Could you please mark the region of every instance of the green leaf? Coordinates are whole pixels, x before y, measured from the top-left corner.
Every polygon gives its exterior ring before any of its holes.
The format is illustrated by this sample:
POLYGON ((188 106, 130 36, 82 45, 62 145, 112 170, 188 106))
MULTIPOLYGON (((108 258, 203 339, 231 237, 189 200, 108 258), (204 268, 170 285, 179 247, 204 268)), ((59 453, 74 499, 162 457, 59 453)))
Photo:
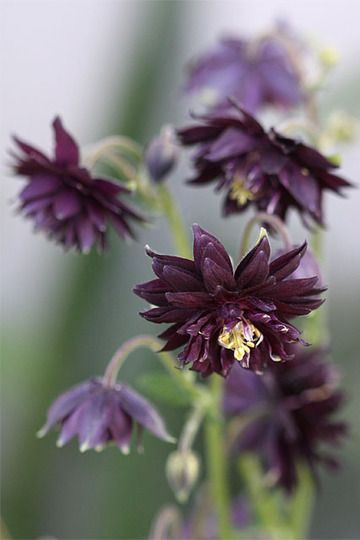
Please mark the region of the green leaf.
POLYGON ((191 404, 191 395, 187 393, 184 389, 180 388, 171 376, 166 373, 157 371, 155 372, 145 374, 138 380, 136 385, 139 390, 143 392, 152 399, 163 402, 176 407, 184 407, 191 404))

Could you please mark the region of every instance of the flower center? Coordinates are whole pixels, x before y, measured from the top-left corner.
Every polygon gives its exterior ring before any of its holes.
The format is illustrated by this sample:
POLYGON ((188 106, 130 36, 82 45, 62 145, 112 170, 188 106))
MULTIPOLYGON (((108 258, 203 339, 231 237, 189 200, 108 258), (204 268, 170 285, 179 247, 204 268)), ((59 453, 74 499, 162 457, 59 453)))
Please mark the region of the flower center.
POLYGON ((234 200, 241 206, 245 205, 249 201, 254 199, 254 195, 252 191, 246 187, 244 178, 235 178, 231 185, 229 195, 230 199, 234 200))
POLYGON ((263 339, 263 336, 259 330, 251 323, 245 320, 241 320, 230 330, 225 325, 218 339, 219 344, 227 349, 230 349, 234 351, 234 356, 236 360, 241 361, 245 355, 249 354, 251 350, 259 345, 263 339))

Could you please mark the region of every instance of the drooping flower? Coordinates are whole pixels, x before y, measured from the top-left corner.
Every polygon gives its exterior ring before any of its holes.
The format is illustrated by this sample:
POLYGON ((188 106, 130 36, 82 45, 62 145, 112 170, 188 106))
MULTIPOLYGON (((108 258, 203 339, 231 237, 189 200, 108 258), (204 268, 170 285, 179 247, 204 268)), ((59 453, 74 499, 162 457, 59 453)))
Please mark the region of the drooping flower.
POLYGON ((74 437, 78 436, 81 452, 90 449, 101 450, 109 443, 114 442, 123 453, 128 453, 134 424, 138 426, 139 434, 144 427, 157 437, 168 442, 174 441, 167 432, 162 419, 151 404, 131 388, 123 384, 107 385, 99 378, 94 378, 73 387, 57 398, 48 411, 47 422, 39 432, 38 436, 43 436, 52 428, 59 424, 61 431, 56 445, 61 447, 74 437))
POLYGON ((182 365, 190 364, 192 369, 207 375, 215 372, 226 376, 236 360, 244 367, 261 372, 269 363, 291 359, 284 345, 300 341, 300 331, 288 321, 296 316, 308 314, 322 304, 319 294, 325 290, 315 287, 318 276, 304 279, 286 279, 298 266, 306 250, 305 244, 270 262, 270 247, 266 233, 262 230, 258 243, 240 262, 234 271, 230 258, 222 244, 213 236, 194 224, 194 260, 158 254, 147 248, 147 253, 152 259, 152 268, 158 278, 135 287, 134 293, 156 306, 140 314, 146 319, 155 323, 170 323, 170 327, 158 336, 166 341, 164 351, 184 347, 178 357, 182 365))
POLYGON ((321 463, 333 468, 338 466, 338 460, 322 449, 324 444, 335 446, 342 442, 347 430, 346 423, 332 418, 344 401, 344 394, 336 388, 338 376, 335 369, 326 358, 325 351, 317 348, 301 351, 297 348, 294 358, 289 362, 275 364, 262 376, 235 367, 225 382, 224 411, 229 418, 243 418, 244 422, 234 443, 234 450, 236 454, 247 451, 261 456, 269 480, 290 492, 297 486, 297 464, 304 463, 309 467, 316 477, 316 466, 321 463))
POLYGON ((266 132, 256 119, 234 104, 232 110, 223 114, 215 114, 200 116, 200 123, 179 131, 179 137, 183 145, 197 147, 194 157, 195 177, 188 183, 201 186, 212 182, 216 182, 216 190, 226 192, 223 208, 224 216, 243 211, 252 205, 258 210, 279 216, 284 221, 290 208, 296 209, 305 223, 310 218, 323 226, 323 192, 329 190, 341 195, 341 189, 351 185, 348 181, 332 172, 338 167, 315 149, 297 140, 282 136, 273 129, 266 132))
POLYGON ((206 105, 210 107, 223 110, 229 107, 228 97, 235 98, 248 112, 254 112, 267 105, 285 108, 295 107, 303 101, 304 96, 298 63, 299 55, 298 47, 294 48, 294 39, 290 39, 284 29, 273 34, 267 35, 260 39, 250 40, 229 37, 221 39, 216 46, 191 64, 188 73, 187 82, 185 90, 189 93, 196 92, 203 96, 206 105))
POLYGON ((120 198, 129 191, 114 181, 91 175, 90 171, 81 166, 79 148, 72 136, 65 130, 58 116, 53 123, 55 138, 55 150, 54 157, 50 158, 32 146, 17 138, 14 139, 22 155, 14 155, 16 161, 14 167, 16 174, 27 177, 26 187, 20 192, 20 211, 34 222, 36 230, 41 230, 58 243, 62 244, 66 249, 75 248, 82 252, 89 252, 94 244, 102 251, 106 246, 106 235, 110 223, 121 237, 132 237, 133 233, 129 221, 142 222, 144 218, 120 198))
POLYGON ((177 144, 174 129, 170 126, 164 126, 161 131, 160 135, 151 140, 145 152, 145 164, 152 180, 156 183, 162 182, 175 166, 179 156, 179 148, 177 144))

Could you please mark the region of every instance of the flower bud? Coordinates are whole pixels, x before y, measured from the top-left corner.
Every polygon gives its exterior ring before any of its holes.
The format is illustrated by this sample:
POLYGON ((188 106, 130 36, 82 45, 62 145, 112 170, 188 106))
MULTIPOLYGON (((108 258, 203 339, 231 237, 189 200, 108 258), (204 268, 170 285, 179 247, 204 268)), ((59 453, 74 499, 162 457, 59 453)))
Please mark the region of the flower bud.
POLYGON ((339 52, 333 47, 326 47, 321 50, 320 49, 319 58, 322 64, 328 69, 330 69, 334 67, 339 61, 339 52))
POLYGON ((156 183, 163 181, 165 178, 171 171, 177 163, 179 152, 175 139, 175 134, 174 129, 170 126, 164 126, 161 131, 159 136, 152 139, 145 152, 145 164, 152 180, 156 183))
POLYGON ((178 501, 182 503, 186 502, 198 478, 200 470, 200 462, 198 456, 193 451, 189 450, 182 451, 178 450, 169 455, 166 465, 166 473, 169 484, 175 495, 178 501))

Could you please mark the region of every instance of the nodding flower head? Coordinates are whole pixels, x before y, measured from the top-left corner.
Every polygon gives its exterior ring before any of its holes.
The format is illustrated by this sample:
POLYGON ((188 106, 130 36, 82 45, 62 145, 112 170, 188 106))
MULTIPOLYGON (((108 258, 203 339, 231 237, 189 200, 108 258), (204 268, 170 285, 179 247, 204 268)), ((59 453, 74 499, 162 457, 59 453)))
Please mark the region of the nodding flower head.
POLYGON ((44 436, 49 430, 57 425, 60 427, 60 434, 56 445, 61 447, 74 437, 78 436, 81 452, 89 449, 102 450, 107 444, 114 442, 124 454, 129 453, 132 432, 135 424, 141 435, 142 429, 145 428, 157 437, 169 442, 174 441, 167 432, 162 419, 152 405, 135 391, 123 384, 107 385, 99 378, 94 378, 75 386, 58 397, 49 409, 46 424, 39 432, 39 436, 44 436))
POLYGON ((209 108, 224 110, 229 107, 228 97, 234 97, 247 111, 254 112, 267 105, 283 108, 289 108, 299 105, 304 99, 305 95, 298 65, 294 60, 300 58, 299 47, 294 48, 294 38, 289 39, 288 32, 278 29, 278 31, 254 40, 247 40, 234 37, 223 38, 211 49, 192 63, 189 68, 185 90, 189 93, 197 92, 209 108))
POLYGON ((256 245, 240 262, 235 269, 223 245, 213 236, 194 224, 194 260, 158 254, 148 249, 156 279, 134 287, 134 293, 156 306, 142 313, 143 318, 155 323, 166 323, 171 324, 159 337, 166 341, 164 350, 182 349, 178 357, 182 365, 190 364, 193 369, 207 375, 215 372, 226 376, 234 363, 260 372, 270 364, 290 359, 292 355, 286 351, 286 344, 300 342, 300 331, 288 321, 300 315, 306 315, 321 305, 322 301, 318 296, 325 290, 315 286, 318 276, 292 280, 289 276, 297 269, 306 250, 305 244, 292 250, 270 261, 270 247, 266 232, 262 233, 256 245))
POLYGON ((199 117, 199 123, 179 131, 178 135, 183 145, 197 147, 193 158, 195 173, 189 184, 201 186, 215 182, 216 190, 225 192, 223 211, 225 216, 245 210, 249 207, 255 207, 258 211, 276 215, 285 222, 289 209, 296 209, 305 224, 312 220, 323 225, 323 193, 328 190, 340 194, 342 189, 352 184, 332 172, 338 167, 315 149, 297 140, 282 136, 273 129, 265 131, 255 118, 233 103, 232 109, 224 113, 213 113, 199 117))
POLYGON ((14 169, 16 174, 26 177, 26 185, 19 195, 20 211, 33 221, 36 230, 41 230, 56 242, 62 244, 65 249, 75 248, 81 252, 89 252, 94 244, 101 252, 106 246, 106 238, 110 223, 122 238, 134 236, 129 222, 143 222, 144 218, 121 198, 129 192, 126 188, 113 181, 92 175, 89 170, 81 166, 79 148, 72 136, 64 128, 58 116, 53 123, 55 139, 55 150, 54 157, 50 158, 29 144, 14 138, 21 155, 14 155, 15 159, 14 169))

